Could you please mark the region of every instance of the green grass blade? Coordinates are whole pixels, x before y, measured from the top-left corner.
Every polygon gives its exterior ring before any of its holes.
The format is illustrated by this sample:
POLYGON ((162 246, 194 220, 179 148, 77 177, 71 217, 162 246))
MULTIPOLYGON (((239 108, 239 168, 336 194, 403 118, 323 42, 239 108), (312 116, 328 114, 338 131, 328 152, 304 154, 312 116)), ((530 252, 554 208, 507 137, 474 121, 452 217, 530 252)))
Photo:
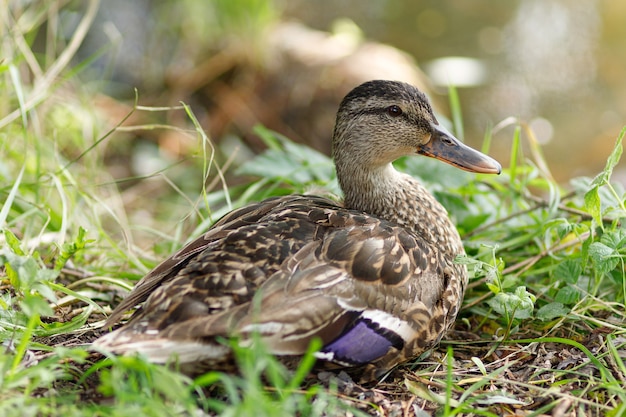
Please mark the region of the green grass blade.
POLYGON ((517 179, 518 161, 519 155, 521 148, 521 129, 518 124, 515 128, 511 149, 510 160, 510 168, 509 166, 510 174, 510 185, 514 190, 513 186, 517 179))
POLYGON ((462 141, 464 140, 464 131, 462 113, 459 95, 458 96, 458 91, 454 85, 449 85, 448 90, 451 113, 454 131, 456 137, 462 141))
POLYGON ((22 179, 25 170, 25 166, 22 166, 4 203, 0 212, 0 231, 5 227, 10 210, 17 195, 22 179))

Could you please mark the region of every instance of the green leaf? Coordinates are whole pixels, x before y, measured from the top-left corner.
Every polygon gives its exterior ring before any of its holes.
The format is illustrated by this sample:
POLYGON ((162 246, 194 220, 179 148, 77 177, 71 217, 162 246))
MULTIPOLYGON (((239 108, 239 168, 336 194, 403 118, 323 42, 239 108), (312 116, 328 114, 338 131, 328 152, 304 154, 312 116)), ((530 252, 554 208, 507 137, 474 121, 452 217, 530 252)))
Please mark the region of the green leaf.
POLYGON ((602 225, 601 207, 601 203, 599 193, 598 186, 596 185, 587 192, 584 197, 584 206, 586 211, 591 215, 594 220, 598 225, 602 225))
POLYGON ((20 302, 20 306, 22 310, 27 316, 31 317, 35 315, 42 316, 50 316, 54 315, 54 312, 48 303, 42 298, 38 296, 32 295, 26 295, 22 301, 20 302))
POLYGON ((581 262, 579 258, 573 259, 569 258, 558 264, 554 271, 554 276, 557 280, 561 280, 568 283, 573 284, 577 283, 578 279, 582 272, 582 267, 581 262))
POLYGON ((626 133, 626 127, 622 129, 616 141, 614 148, 608 158, 604 169, 600 174, 595 177, 591 183, 591 189, 585 194, 584 201, 585 208, 599 226, 603 227, 601 215, 601 201, 599 193, 599 187, 609 184, 610 179, 614 169, 618 163, 623 152, 623 147, 622 142, 623 138, 626 133))
POLYGON ((563 303, 557 302, 552 302, 545 305, 538 310, 536 316, 539 319, 543 321, 548 321, 559 317, 563 317, 569 313, 571 309, 564 306, 563 303))
POLYGON ((567 235, 573 231, 574 227, 571 223, 567 222, 564 218, 555 220, 559 222, 556 228, 557 236, 561 239, 565 238, 567 235))
POLYGON ((499 285, 493 284, 495 283, 486 282, 486 285, 491 292, 497 295, 498 294, 500 293, 500 289, 499 285))
MULTIPOLYGON (((50 336, 68 333, 80 329, 86 322, 93 309, 90 305, 79 314, 75 316, 69 321, 63 322, 41 323, 41 326, 34 332, 36 336, 50 336)), ((46 316, 50 316, 49 312, 46 316)))
POLYGON ((597 270, 601 273, 607 273, 615 269, 619 261, 619 255, 616 250, 608 246, 601 242, 593 242, 589 247, 588 252, 597 270))
POLYGON ((404 157, 394 162, 394 166, 400 170, 413 176, 417 176, 427 184, 432 191, 439 190, 453 190, 463 186, 475 180, 475 176, 450 165, 435 159, 431 158, 404 157))
POLYGON ((614 254, 615 250, 612 248, 601 242, 592 242, 589 248, 589 254, 594 261, 595 262, 601 262, 605 260, 614 254))
POLYGON ((27 292, 31 289, 33 284, 37 279, 39 267, 33 257, 25 256, 21 256, 11 253, 5 253, 3 255, 5 266, 13 286, 20 291, 27 292))
POLYGON ((620 159, 623 152, 623 147, 622 142, 624 137, 626 133, 626 126, 621 131, 617 139, 613 149, 611 153, 607 159, 604 170, 597 176, 596 176, 592 182, 592 186, 600 186, 609 183, 610 178, 615 167, 618 163, 620 159))
POLYGON ((619 249, 623 247, 626 241, 626 237, 623 229, 618 229, 616 230, 611 230, 604 233, 600 239, 600 242, 614 249, 619 249))
POLYGON ((261 125, 254 126, 254 133, 258 135, 268 148, 277 151, 282 151, 282 144, 286 139, 285 137, 261 125))
POLYGON ((9 229, 5 229, 4 232, 5 240, 7 244, 7 245, 11 250, 14 253, 21 256, 25 256, 26 254, 21 248, 20 242, 19 240, 9 229))
POLYGON ((529 293, 524 286, 521 286, 516 289, 514 293, 510 293, 500 292, 487 302, 497 313, 510 318, 522 319, 531 318, 536 298, 533 294, 529 293))
POLYGON ((467 232, 471 231, 482 225, 491 216, 488 214, 478 214, 474 215, 469 215, 463 218, 462 223, 460 226, 467 232))
POLYGON ((237 174, 250 175, 266 178, 280 179, 286 183, 302 185, 316 181, 329 182, 333 176, 334 171, 332 161, 329 157, 304 145, 294 143, 283 136, 265 129, 258 128, 257 133, 261 134, 269 148, 259 155, 243 165, 237 170, 237 174))
MULTIPOLYGON (((49 283, 56 279, 60 272, 56 270, 46 268, 40 265, 33 256, 20 256, 10 252, 4 251, 4 253, 0 253, 0 259, 4 264, 6 272, 12 286, 23 296, 26 303, 25 307, 27 310, 34 301, 27 301, 28 298, 37 298, 47 305, 48 303, 45 299, 51 302, 56 302, 57 298, 53 290, 50 288, 49 283)), ((35 306, 34 311, 41 310, 35 306)))
POLYGON ((604 172, 606 171, 611 175, 614 168, 616 167, 620 160, 623 152, 623 147, 622 142, 624 137, 626 133, 626 128, 623 128, 615 143, 614 148, 611 153, 607 159, 607 161, 604 172))
POLYGON ((55 263, 54 270, 61 270, 69 260, 74 256, 80 251, 84 249, 88 244, 96 241, 92 239, 86 239, 86 235, 87 231, 83 227, 79 227, 77 236, 73 242, 63 245, 63 248, 60 254, 55 263))
POLYGON ((561 303, 565 305, 572 305, 576 303, 579 299, 581 294, 579 290, 575 287, 571 285, 567 285, 561 288, 560 288, 555 297, 555 301, 561 303))

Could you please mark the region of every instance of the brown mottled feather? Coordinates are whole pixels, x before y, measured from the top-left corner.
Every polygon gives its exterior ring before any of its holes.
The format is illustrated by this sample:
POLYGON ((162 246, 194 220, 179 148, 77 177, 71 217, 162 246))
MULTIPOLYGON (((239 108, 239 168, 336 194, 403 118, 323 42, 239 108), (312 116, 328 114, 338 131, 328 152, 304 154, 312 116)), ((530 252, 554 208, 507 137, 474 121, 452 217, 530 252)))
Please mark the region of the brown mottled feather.
POLYGON ((218 342, 221 337, 233 335, 245 336, 256 330, 275 355, 302 355, 313 338, 319 338, 328 350, 319 357, 344 364, 340 354, 353 338, 370 335, 387 349, 371 357, 366 350, 349 353, 368 358, 365 373, 371 377, 436 345, 458 313, 467 279, 465 268, 453 261, 463 250, 462 243, 444 208, 415 179, 392 169, 391 162, 402 155, 420 153, 437 157, 466 169, 481 172, 500 172, 497 162, 460 144, 454 152, 448 141, 457 141, 439 127, 424 96, 413 87, 397 82, 375 81, 356 88, 343 100, 338 113, 333 145, 338 178, 345 195, 344 206, 323 197, 297 195, 273 198, 230 212, 201 237, 184 247, 145 276, 111 315, 106 325, 114 325, 127 310, 142 304, 127 324, 95 342, 101 347, 119 353, 140 351, 155 362, 166 362, 172 354, 192 373, 200 367, 218 367, 231 359, 229 349, 218 342), (402 117, 388 109, 400 106, 402 117))

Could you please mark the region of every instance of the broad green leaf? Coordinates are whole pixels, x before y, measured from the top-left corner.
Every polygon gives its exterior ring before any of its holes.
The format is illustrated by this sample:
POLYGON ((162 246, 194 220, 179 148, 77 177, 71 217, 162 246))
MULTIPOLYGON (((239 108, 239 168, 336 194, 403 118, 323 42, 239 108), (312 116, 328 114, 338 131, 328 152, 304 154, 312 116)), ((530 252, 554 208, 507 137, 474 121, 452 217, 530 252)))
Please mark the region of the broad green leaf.
POLYGON ((567 285, 561 288, 560 288, 555 297, 555 302, 561 303, 565 305, 573 305, 579 300, 581 295, 579 290, 575 287, 571 285, 567 285))
POLYGON ((463 229, 466 233, 467 232, 471 231, 482 225, 490 216, 489 214, 478 214, 474 215, 468 215, 463 218, 461 223, 457 225, 458 229, 463 229))
POLYGON ((435 159, 431 158, 406 157, 398 160, 393 164, 398 169, 411 175, 416 176, 428 184, 428 188, 432 191, 440 189, 445 190, 456 189, 472 181, 475 181, 475 177, 469 173, 435 159))
POLYGON ((576 283, 578 279, 582 272, 582 267, 580 259, 576 258, 574 259, 568 258, 562 262, 555 268, 554 273, 555 278, 566 282, 572 284, 576 283))
POLYGON ((33 257, 16 255, 10 252, 5 252, 2 256, 12 285, 17 289, 24 292, 28 292, 32 288, 33 283, 37 281, 39 266, 33 257))
POLYGON ((500 285, 502 289, 508 289, 516 287, 519 283, 519 278, 514 275, 508 274, 510 275, 505 275, 501 280, 500 285))
POLYGON ((564 306, 563 303, 557 302, 552 302, 545 305, 538 310, 536 314, 537 318, 543 321, 548 321, 559 317, 563 317, 569 313, 571 309, 564 306))
POLYGON ((45 316, 53 316, 54 312, 48 303, 42 298, 38 296, 32 295, 26 295, 20 303, 21 309, 26 315, 30 317, 34 315, 45 316))
POLYGON ((589 246, 588 253, 594 263, 595 266, 599 272, 604 273, 610 272, 612 270, 616 267, 619 261, 619 255, 616 250, 600 242, 594 242, 589 246))
POLYGON ((618 229, 616 230, 608 230, 604 233, 600 239, 600 242, 614 249, 619 249, 623 247, 626 241, 626 237, 623 229, 618 229))
POLYGON ((594 186, 585 194, 584 198, 584 202, 585 210, 591 215, 594 220, 598 225, 602 225, 601 207, 601 203, 599 193, 598 186, 594 186))
POLYGON ((262 132, 262 136, 269 148, 265 151, 243 165, 237 170, 237 174, 260 176, 258 177, 280 179, 286 183, 304 185, 313 182, 327 182, 331 180, 334 171, 332 161, 329 157, 304 145, 297 144, 276 133, 264 129, 257 132, 262 132))

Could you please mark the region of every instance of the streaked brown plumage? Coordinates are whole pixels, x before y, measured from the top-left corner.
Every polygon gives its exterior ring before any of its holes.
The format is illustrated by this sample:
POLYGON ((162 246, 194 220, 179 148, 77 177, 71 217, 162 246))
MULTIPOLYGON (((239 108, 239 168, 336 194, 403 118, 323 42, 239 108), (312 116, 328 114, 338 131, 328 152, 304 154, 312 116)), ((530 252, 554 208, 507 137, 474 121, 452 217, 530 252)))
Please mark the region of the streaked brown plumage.
POLYGON ((445 210, 416 179, 396 171, 390 163, 404 155, 422 154, 440 159, 466 170, 485 173, 500 173, 499 163, 461 143, 439 125, 424 94, 408 84, 389 81, 371 81, 352 90, 339 107, 333 141, 333 149, 338 179, 345 196, 343 205, 322 197, 296 195, 274 198, 238 209, 225 216, 206 233, 163 262, 141 280, 110 317, 107 324, 112 326, 127 310, 144 303, 127 324, 95 341, 96 346, 118 353, 140 352, 155 362, 163 363, 174 357, 186 371, 215 366, 230 360, 229 349, 219 339, 234 334, 244 339, 253 331, 258 331, 270 351, 278 355, 301 355, 315 336, 324 343, 318 358, 345 366, 366 366, 368 375, 375 376, 437 344, 457 316, 467 279, 466 269, 453 260, 464 252, 461 240, 445 210))

